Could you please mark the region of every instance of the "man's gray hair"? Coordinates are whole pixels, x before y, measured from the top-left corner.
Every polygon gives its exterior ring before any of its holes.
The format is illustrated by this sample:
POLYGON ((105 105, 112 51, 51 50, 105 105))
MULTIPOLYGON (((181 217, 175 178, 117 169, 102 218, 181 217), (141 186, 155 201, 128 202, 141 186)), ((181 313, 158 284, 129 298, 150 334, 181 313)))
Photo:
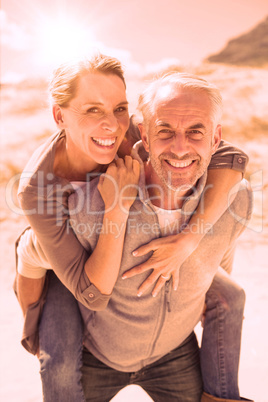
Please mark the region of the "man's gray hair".
POLYGON ((168 85, 174 85, 179 88, 182 89, 199 92, 201 91, 207 94, 210 100, 212 109, 212 118, 215 126, 218 124, 221 118, 222 114, 222 97, 219 90, 216 86, 197 76, 192 74, 175 72, 171 72, 155 79, 148 85, 140 96, 138 104, 138 109, 142 114, 145 126, 148 128, 149 121, 152 115, 153 111, 153 102, 159 88, 168 85))

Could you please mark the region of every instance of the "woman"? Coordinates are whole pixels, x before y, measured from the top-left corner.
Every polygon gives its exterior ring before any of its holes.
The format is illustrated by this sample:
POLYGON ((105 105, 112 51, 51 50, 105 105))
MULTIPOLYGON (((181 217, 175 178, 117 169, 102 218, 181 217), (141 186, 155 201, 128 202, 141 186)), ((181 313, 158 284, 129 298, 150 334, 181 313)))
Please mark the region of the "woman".
MULTIPOLYGON (((93 309, 103 308, 112 290, 105 282, 106 272, 116 280, 120 263, 120 259, 124 236, 123 232, 114 244, 113 251, 114 264, 106 268, 105 247, 98 247, 99 244, 113 244, 114 240, 101 233, 97 247, 89 257, 79 243, 69 227, 67 202, 68 196, 73 191, 73 182, 89 180, 94 175, 102 173, 113 160, 129 124, 124 79, 120 67, 111 59, 104 56, 99 56, 87 64, 79 63, 75 66, 65 66, 57 70, 51 85, 51 92, 53 99, 53 115, 60 132, 37 151, 25 169, 32 174, 21 181, 19 192, 20 203, 33 229, 25 233, 20 240, 17 289, 19 299, 26 314, 26 331, 32 324, 32 333, 27 332, 22 344, 32 353, 36 353, 38 346, 37 325, 44 299, 39 300, 43 290, 46 269, 36 270, 40 260, 34 263, 35 256, 42 257, 43 265, 46 258, 61 281, 75 296, 80 302, 93 309), (81 272, 78 283, 72 281, 72 272, 77 271, 81 272), (27 296, 27 286, 30 292, 27 296)), ((79 312, 73 297, 54 277, 50 285, 40 328, 40 350, 41 372, 45 400, 83 400, 79 369, 80 365, 82 332, 79 312), (60 334, 61 345, 57 345, 59 338, 51 338, 54 333, 60 334), (62 337, 61 327, 65 321, 66 331, 62 337), (58 322, 58 329, 50 331, 50 325, 55 326, 58 322), (62 354, 63 349, 67 354, 68 364, 62 354), (67 309, 65 313, 61 309, 64 304, 67 309)), ((156 240, 138 250, 136 255, 146 254, 150 248, 154 250, 153 261, 154 275, 149 276, 141 291, 145 291, 158 277, 157 283, 153 291, 157 293, 165 281, 161 281, 161 274, 172 270, 174 289, 178 283, 179 266, 197 246, 205 232, 193 234, 186 229, 182 234, 168 238, 156 240)), ((227 193, 241 177, 240 173, 229 170, 211 170, 208 183, 212 182, 215 186, 204 196, 210 200, 210 208, 200 215, 200 211, 191 219, 191 225, 201 218, 205 227, 206 222, 213 224, 227 208, 227 193)), ((138 183, 138 167, 130 157, 126 155, 125 162, 121 159, 109 166, 107 171, 123 189, 126 183, 138 183)), ((234 153, 239 154, 241 161, 245 160, 245 155, 231 147, 224 146, 218 152, 210 167, 229 167, 234 153), (226 153, 226 157, 219 158, 220 153, 226 153)), ((109 211, 103 219, 109 222, 125 223, 128 214, 116 209, 111 215, 109 211)), ((98 188, 107 207, 111 197, 108 180, 104 178, 98 188)), ((129 195, 130 199, 124 207, 128 211, 136 194, 132 190, 129 195)), ((150 260, 145 264, 150 265, 150 260)))

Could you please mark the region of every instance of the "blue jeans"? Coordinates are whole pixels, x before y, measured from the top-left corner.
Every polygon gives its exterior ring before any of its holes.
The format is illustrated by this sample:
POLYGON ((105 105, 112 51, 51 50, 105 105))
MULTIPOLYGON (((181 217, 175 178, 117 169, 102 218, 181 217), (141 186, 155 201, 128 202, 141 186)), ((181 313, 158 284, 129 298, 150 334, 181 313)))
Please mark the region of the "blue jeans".
POLYGON ((53 272, 48 272, 49 278, 49 284, 46 302, 43 311, 39 328, 39 349, 40 373, 42 382, 43 398, 44 402, 80 402, 85 401, 81 383, 82 349, 83 326, 79 308, 76 300, 73 296, 62 284, 53 272))
MULTIPOLYGON (((145 371, 153 365, 149 366, 137 373, 121 373, 104 365, 96 359, 89 352, 83 351, 83 369, 82 365, 82 339, 83 327, 77 301, 51 271, 49 289, 40 325, 40 353, 41 375, 44 399, 45 402, 63 402, 70 401, 81 402, 87 400, 101 401, 110 400, 120 389, 129 384, 139 384, 156 401, 169 400, 193 401, 199 399, 186 399, 189 389, 180 400, 173 397, 174 392, 178 392, 177 387, 184 378, 183 371, 180 371, 179 360, 175 365, 176 388, 170 389, 167 381, 165 389, 159 389, 159 378, 155 382, 151 373, 157 373, 158 369, 152 366, 152 371, 145 371), (90 399, 96 390, 96 384, 100 384, 100 388, 101 397, 90 399), (100 365, 103 373, 98 380, 96 379, 100 365), (146 372, 146 381, 141 380, 146 372), (83 378, 81 383, 81 367, 83 372, 83 378), (151 389, 149 383, 155 383, 151 389), (172 399, 168 399, 167 394, 169 394, 172 399), (105 382, 101 385, 102 377, 105 382), (91 364, 97 369, 92 369, 91 364), (111 381, 109 387, 107 381, 111 381)), ((206 309, 200 357, 204 391, 212 395, 222 398, 240 400, 237 381, 244 305, 245 301, 244 291, 234 282, 228 274, 221 272, 216 275, 206 296, 206 309)), ((164 372, 168 372, 171 362, 167 361, 162 365, 164 372)), ((190 376, 188 386, 193 380, 193 375, 190 376)), ((192 350, 194 359, 195 346, 192 350)), ((177 353, 180 348, 170 353, 177 353)), ((199 393, 198 386, 194 392, 199 393)), ((196 371, 196 376, 198 384, 198 376, 196 371)), ((162 359, 168 358, 169 354, 162 359)))
POLYGON ((121 372, 113 369, 98 360, 88 351, 84 348, 83 355, 82 382, 85 395, 87 402, 108 402, 124 387, 131 384, 140 385, 151 397, 156 402, 200 402, 201 396, 203 391, 199 357, 199 347, 194 333, 192 333, 180 346, 157 361, 136 372, 131 373, 121 372))
POLYGON ((240 400, 240 395, 238 385, 238 373, 240 353, 242 329, 243 317, 245 301, 245 293, 243 289, 232 280, 229 274, 221 270, 214 278, 213 282, 206 295, 206 309, 202 341, 200 351, 200 360, 204 387, 204 391, 214 396, 226 399, 240 400))

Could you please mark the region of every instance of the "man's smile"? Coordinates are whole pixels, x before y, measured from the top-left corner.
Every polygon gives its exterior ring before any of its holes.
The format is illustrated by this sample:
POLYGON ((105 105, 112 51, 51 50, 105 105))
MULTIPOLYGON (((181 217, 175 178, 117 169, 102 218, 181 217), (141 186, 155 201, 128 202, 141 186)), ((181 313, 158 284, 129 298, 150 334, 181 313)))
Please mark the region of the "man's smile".
POLYGON ((191 165, 196 161, 192 160, 189 160, 177 161, 165 159, 165 162, 171 166, 175 168, 185 168, 191 165))

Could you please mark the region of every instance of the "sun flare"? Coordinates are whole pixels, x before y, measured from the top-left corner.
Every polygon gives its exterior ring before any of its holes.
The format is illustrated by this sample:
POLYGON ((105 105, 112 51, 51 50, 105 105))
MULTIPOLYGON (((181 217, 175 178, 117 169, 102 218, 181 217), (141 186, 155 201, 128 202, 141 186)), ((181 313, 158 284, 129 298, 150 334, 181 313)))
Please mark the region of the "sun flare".
POLYGON ((48 18, 41 22, 37 29, 37 37, 39 50, 38 58, 42 60, 46 64, 54 66, 65 60, 82 56, 91 52, 96 51, 97 43, 94 38, 93 34, 88 28, 83 26, 80 22, 69 17, 63 16, 65 17, 59 17, 55 19, 48 18))

